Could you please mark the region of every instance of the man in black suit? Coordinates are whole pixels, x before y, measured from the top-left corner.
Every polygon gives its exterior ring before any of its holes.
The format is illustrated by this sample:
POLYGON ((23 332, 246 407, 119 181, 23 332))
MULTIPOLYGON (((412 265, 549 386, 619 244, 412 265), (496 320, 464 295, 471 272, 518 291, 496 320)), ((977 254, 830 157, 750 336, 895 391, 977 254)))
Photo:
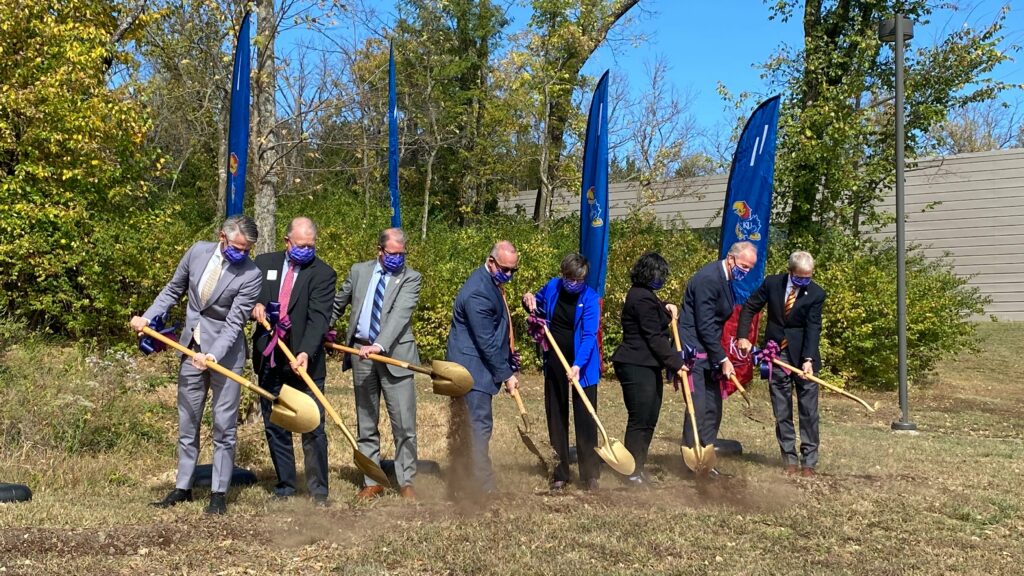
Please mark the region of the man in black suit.
MULTIPOLYGON (((812 280, 814 265, 813 257, 808 252, 798 251, 790 255, 787 274, 768 275, 762 284, 747 300, 740 314, 737 331, 737 348, 746 354, 753 347, 748 337, 752 319, 764 306, 768 304, 768 318, 765 335, 765 341, 775 341, 782 348, 779 359, 793 366, 800 364, 803 371, 812 375, 820 369, 819 344, 821 329, 821 315, 826 292, 812 280)), ((777 423, 776 432, 786 472, 792 474, 798 472, 801 463, 803 476, 813 476, 818 460, 819 428, 818 399, 818 385, 774 367, 770 387, 773 409, 777 423), (795 384, 797 395, 801 442, 798 460, 792 407, 792 393, 795 384)))
MULTIPOLYGON (((276 395, 284 384, 309 392, 307 386, 297 372, 303 368, 322 392, 326 375, 326 365, 323 338, 328 329, 335 292, 336 271, 315 255, 316 227, 310 218, 300 217, 289 222, 284 238, 286 250, 259 255, 255 260, 263 276, 262 290, 252 315, 259 323, 270 314, 271 302, 279 305, 279 319, 273 333, 267 331, 258 323, 254 337, 254 370, 263 388, 276 395), (274 334, 280 336, 296 357, 296 362, 292 365, 276 345, 274 334)), ((261 399, 267 441, 278 479, 273 493, 276 498, 288 498, 296 493, 296 475, 292 433, 270 422, 271 402, 261 399)), ((318 506, 326 505, 328 494, 327 438, 324 430, 323 409, 320 405, 320 425, 311 432, 302 434, 306 482, 310 495, 318 506)))
MULTIPOLYGON (((740 280, 757 264, 757 249, 751 242, 741 241, 732 245, 725 259, 709 263, 700 269, 688 282, 684 295, 679 323, 684 349, 689 349, 692 359, 690 371, 693 384, 693 399, 700 444, 712 446, 717 438, 722 416, 722 401, 721 382, 728 379, 735 371, 721 343, 723 329, 734 308, 734 299, 730 281, 740 280)), ((686 446, 694 447, 688 413, 684 418, 683 441, 686 446)))

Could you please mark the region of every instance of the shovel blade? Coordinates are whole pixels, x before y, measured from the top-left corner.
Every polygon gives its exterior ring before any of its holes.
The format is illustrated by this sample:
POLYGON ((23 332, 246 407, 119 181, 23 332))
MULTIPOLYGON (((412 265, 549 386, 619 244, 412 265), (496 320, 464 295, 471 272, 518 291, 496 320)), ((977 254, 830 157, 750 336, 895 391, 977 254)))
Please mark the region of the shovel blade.
POLYGON ((353 451, 353 460, 356 466, 368 477, 378 484, 386 488, 390 488, 391 484, 385 472, 372 460, 357 450, 353 451))
POLYGON ((517 426, 520 437, 524 444, 530 452, 537 456, 545 469, 548 469, 548 461, 529 435, 527 430, 526 430, 521 426, 517 426))
POLYGON ((321 415, 319 408, 311 396, 288 385, 283 385, 277 398, 273 403, 270 421, 275 424, 294 433, 307 433, 312 431, 320 425, 321 415))
POLYGON ((462 397, 472 389, 474 382, 473 378, 467 369, 458 363, 438 360, 432 360, 431 365, 433 384, 433 390, 435 394, 453 397, 462 397))
POLYGON ((622 443, 612 438, 607 445, 595 447, 595 449, 598 454, 612 469, 621 474, 627 476, 632 474, 635 470, 635 461, 631 453, 626 449, 622 443))
POLYGON ((685 464, 692 472, 699 472, 702 466, 699 458, 694 448, 691 448, 681 444, 681 453, 685 464))

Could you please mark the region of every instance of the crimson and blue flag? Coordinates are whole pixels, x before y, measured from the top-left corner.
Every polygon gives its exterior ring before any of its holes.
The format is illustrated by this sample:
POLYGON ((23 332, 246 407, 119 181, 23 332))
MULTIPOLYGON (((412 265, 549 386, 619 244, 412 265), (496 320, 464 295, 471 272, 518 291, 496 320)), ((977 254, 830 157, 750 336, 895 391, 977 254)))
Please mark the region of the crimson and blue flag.
POLYGON ((251 61, 250 14, 247 10, 242 19, 236 42, 231 86, 226 187, 225 193, 226 203, 226 217, 243 213, 250 123, 250 81, 251 61))

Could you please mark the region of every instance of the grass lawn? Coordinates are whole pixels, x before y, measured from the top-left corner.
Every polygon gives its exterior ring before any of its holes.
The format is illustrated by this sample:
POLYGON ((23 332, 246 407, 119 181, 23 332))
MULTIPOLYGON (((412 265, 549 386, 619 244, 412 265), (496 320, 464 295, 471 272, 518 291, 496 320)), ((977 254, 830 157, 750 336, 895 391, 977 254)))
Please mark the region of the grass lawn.
MULTIPOLYGON (((31 409, 40 386, 64 387, 54 400, 61 415, 111 386, 140 396, 146 410, 130 416, 148 431, 127 447, 63 450, 32 440, 48 423, 29 420, 6 423, 0 449, 0 481, 28 482, 36 494, 32 503, 0 505, 0 574, 392 574, 827 574, 1022 574, 1024 559, 1024 498, 1020 493, 1024 463, 1024 391, 1016 345, 1024 335, 1024 325, 990 322, 979 327, 981 351, 943 364, 926 387, 911 388, 911 417, 919 426, 918 435, 895 435, 889 425, 898 415, 896 393, 862 395, 883 404, 875 415, 836 395, 823 392, 821 460, 817 479, 789 478, 782 476, 767 391, 760 381, 751 386, 754 409, 747 411, 738 399, 728 401, 721 434, 744 443, 744 456, 719 459, 725 479, 700 485, 685 474, 678 447, 684 402, 668 389, 649 464, 655 488, 642 492, 628 490, 607 467, 599 491, 548 495, 546 475, 518 438, 515 403, 504 394, 496 398, 492 453, 502 495, 483 505, 448 501, 442 476, 421 473, 417 485, 422 502, 411 506, 391 495, 368 505, 351 504, 359 480, 340 431, 331 428, 331 508, 315 509, 304 497, 275 503, 268 493, 274 481, 260 423, 240 428, 239 463, 256 471, 261 483, 230 492, 227 517, 204 516, 207 492, 197 490, 197 502, 164 511, 147 506, 172 488, 174 466, 173 363, 171 357, 98 361, 45 344, 6 350, 0 364, 0 383, 9 404, 0 413, 10 420, 31 409), (38 369, 30 360, 45 355, 38 369)), ((447 465, 447 402, 429 393, 429 381, 419 380, 419 457, 447 465)), ((626 415, 618 385, 611 379, 601 384, 598 410, 611 436, 622 438, 626 415)), ((347 423, 355 424, 350 378, 332 359, 328 395, 347 423)), ((523 395, 533 418, 533 437, 545 447, 541 379, 527 376, 523 395)), ((78 446, 63 428, 57 436, 67 446, 78 446)), ((78 431, 89 430, 88 410, 83 410, 78 431)), ((384 452, 393 449, 385 423, 384 452)), ((208 435, 203 448, 209 462, 208 435)))

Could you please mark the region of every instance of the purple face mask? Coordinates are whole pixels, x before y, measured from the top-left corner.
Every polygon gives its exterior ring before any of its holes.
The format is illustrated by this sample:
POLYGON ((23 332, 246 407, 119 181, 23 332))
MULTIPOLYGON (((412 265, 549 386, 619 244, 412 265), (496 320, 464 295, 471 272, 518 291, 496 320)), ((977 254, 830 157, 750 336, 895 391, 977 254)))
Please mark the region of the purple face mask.
POLYGON ((231 264, 239 264, 243 262, 248 258, 249 252, 248 250, 240 250, 229 244, 228 243, 222 251, 224 258, 231 264))
POLYGON ((301 247, 293 245, 288 251, 287 254, 290 261, 300 265, 304 265, 312 261, 315 257, 315 246, 307 246, 301 247))
POLYGON ((805 287, 809 285, 812 279, 811 277, 799 277, 791 274, 790 279, 793 285, 801 288, 805 287))
POLYGON ((394 254, 385 252, 383 257, 382 268, 390 274, 394 274, 400 271, 404 267, 405 261, 405 253, 396 253, 394 254))
POLYGON ((664 279, 657 279, 648 284, 649 288, 653 291, 657 291, 664 287, 665 281, 664 279))
POLYGON ((562 279, 562 287, 567 293, 572 294, 578 294, 583 291, 586 285, 584 281, 574 280, 570 280, 562 279))

